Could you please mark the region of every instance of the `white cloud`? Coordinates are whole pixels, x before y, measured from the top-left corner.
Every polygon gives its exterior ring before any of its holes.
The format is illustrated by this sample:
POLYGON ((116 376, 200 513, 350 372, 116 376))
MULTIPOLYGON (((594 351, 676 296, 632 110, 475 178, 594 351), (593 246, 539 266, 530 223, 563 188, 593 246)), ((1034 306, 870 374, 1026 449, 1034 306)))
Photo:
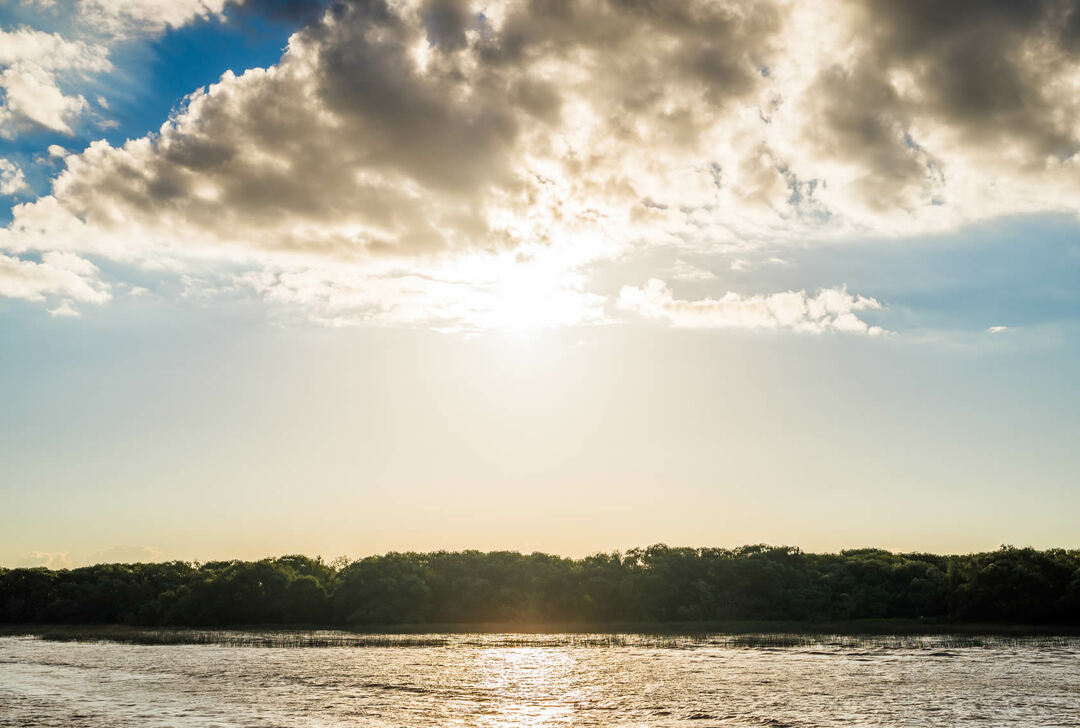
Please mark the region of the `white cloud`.
POLYGON ((870 326, 855 315, 857 311, 882 308, 875 299, 849 294, 844 287, 822 289, 815 297, 801 291, 746 296, 730 291, 718 299, 708 298, 693 301, 676 299, 668 286, 662 280, 650 279, 644 287, 625 286, 620 292, 619 301, 620 308, 682 328, 756 329, 786 329, 815 333, 831 330, 877 335, 884 332, 879 326, 870 326))
POLYGON ((53 251, 43 254, 40 262, 0 254, 0 296, 35 301, 43 301, 51 297, 70 299, 78 302, 100 304, 111 298, 107 285, 100 280, 96 266, 84 259, 70 253, 53 251))
POLYGON ((48 552, 34 551, 17 560, 14 564, 14 568, 22 568, 45 567, 51 569, 58 569, 71 568, 72 562, 68 552, 48 552))
MULTIPOLYGON (((31 2, 45 13, 38 21, 52 18, 66 28, 67 36, 28 27, 0 31, 0 86, 4 97, 0 105, 0 137, 10 139, 30 129, 43 128, 69 135, 74 135, 74 125, 90 108, 89 102, 76 89, 93 76, 114 69, 108 55, 115 44, 158 34, 170 27, 177 28, 195 20, 221 16, 227 0, 75 0, 62 6, 40 0, 31 2)), ((94 125, 99 128, 117 126, 115 120, 96 118, 94 125)), ((98 93, 95 100, 99 108, 108 111, 110 102, 98 93)))
POLYGON ((73 70, 91 72, 105 71, 111 68, 107 49, 102 46, 77 40, 67 40, 57 33, 50 33, 23 27, 12 31, 0 30, 0 65, 8 67, 30 64, 47 71, 73 70))
POLYGON ((225 0, 77 0, 76 11, 80 24, 88 26, 97 32, 121 38, 161 32, 167 27, 180 27, 196 19, 220 15, 225 5, 225 0))
POLYGON ((79 311, 73 307, 70 301, 65 300, 55 307, 47 310, 52 317, 65 317, 78 318, 82 316, 79 311))
POLYGON ((420 267, 415 264, 402 268, 392 263, 377 267, 348 265, 304 267, 278 271, 254 271, 241 276, 236 280, 274 304, 298 308, 316 322, 329 326, 360 324, 425 326, 444 331, 509 330, 609 323, 605 309, 606 297, 586 291, 584 276, 567 271, 556 256, 544 257, 551 251, 537 250, 535 260, 523 265, 512 255, 474 255, 420 267))
POLYGON ((686 281, 702 281, 715 279, 717 277, 712 272, 698 267, 679 259, 672 266, 669 272, 672 279, 686 281))
POLYGON ((0 158, 0 195, 13 195, 28 188, 21 168, 13 162, 4 158, 0 158))
POLYGON ((759 259, 751 261, 744 258, 736 258, 732 260, 729 266, 730 270, 737 272, 745 272, 766 265, 786 265, 787 261, 775 256, 763 259, 759 259))
POLYGON ((11 31, 0 30, 0 87, 5 94, 0 106, 0 137, 11 139, 25 129, 41 127, 69 135, 74 133, 70 124, 87 108, 86 100, 79 94, 67 94, 61 89, 60 76, 81 76, 111 69, 107 48, 101 45, 65 39, 56 33, 48 33, 27 28, 11 31))
POLYGON ((992 334, 998 334, 1007 331, 1011 327, 1000 325, 991 326, 986 329, 986 332, 992 334))
POLYGON ((168 27, 178 28, 194 20, 221 16, 227 0, 69 0, 59 6, 55 0, 21 0, 22 4, 33 6, 45 11, 45 17, 57 15, 60 11, 72 20, 72 24, 84 34, 102 36, 115 40, 129 39, 134 36, 160 33, 168 27))
POLYGON ((92 563, 149 563, 161 561, 163 555, 160 549, 151 546, 137 545, 115 545, 94 553, 87 559, 92 563))

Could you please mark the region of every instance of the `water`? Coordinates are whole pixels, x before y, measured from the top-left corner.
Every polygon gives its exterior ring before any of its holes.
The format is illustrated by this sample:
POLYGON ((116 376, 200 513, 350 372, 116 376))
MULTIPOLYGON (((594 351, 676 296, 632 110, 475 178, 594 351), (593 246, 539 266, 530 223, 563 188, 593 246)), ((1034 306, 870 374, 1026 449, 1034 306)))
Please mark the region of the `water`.
POLYGON ((351 644, 325 647, 260 647, 201 644, 144 645, 103 642, 54 642, 28 637, 0 637, 0 726, 126 727, 449 726, 762 726, 802 728, 836 726, 1080 726, 1080 639, 867 638, 682 638, 501 635, 391 638, 371 643, 353 642, 339 633, 321 633, 319 644, 351 644))

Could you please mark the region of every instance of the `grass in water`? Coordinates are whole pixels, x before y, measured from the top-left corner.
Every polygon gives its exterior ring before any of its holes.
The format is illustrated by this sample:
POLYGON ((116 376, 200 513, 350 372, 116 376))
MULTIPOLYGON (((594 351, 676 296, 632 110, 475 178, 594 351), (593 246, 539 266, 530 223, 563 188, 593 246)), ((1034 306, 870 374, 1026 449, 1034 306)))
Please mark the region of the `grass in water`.
POLYGON ((915 635, 792 633, 697 633, 693 634, 605 633, 503 633, 377 634, 327 630, 275 630, 138 628, 118 626, 52 626, 19 631, 24 635, 60 642, 108 642, 135 645, 203 645, 233 647, 290 648, 385 648, 426 647, 515 648, 531 647, 687 649, 707 647, 757 649, 927 649, 940 650, 964 648, 1025 646, 1080 647, 1080 637, 1059 635, 929 634, 915 635))

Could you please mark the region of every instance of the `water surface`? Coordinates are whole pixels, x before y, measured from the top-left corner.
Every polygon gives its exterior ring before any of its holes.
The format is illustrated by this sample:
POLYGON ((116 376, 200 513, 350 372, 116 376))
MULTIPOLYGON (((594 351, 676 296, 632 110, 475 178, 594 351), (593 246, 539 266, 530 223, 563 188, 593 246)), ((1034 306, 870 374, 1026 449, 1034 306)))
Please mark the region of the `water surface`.
MULTIPOLYGON (((0 637, 0 726, 112 726, 282 727, 287 726, 761 726, 1080 726, 1080 640, 1073 638, 874 637, 722 636, 679 638, 636 635, 437 635, 369 640, 329 632, 266 636, 260 644, 330 644, 322 647, 260 647, 213 644, 158 645, 48 641, 31 637, 0 637)), ((251 645, 252 633, 215 633, 221 642, 251 645)))

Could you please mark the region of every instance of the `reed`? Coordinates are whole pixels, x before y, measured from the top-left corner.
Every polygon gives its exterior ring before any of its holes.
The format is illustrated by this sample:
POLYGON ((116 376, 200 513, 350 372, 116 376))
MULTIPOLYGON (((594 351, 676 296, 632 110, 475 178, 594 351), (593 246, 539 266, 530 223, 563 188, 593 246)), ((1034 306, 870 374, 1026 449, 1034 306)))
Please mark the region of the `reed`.
POLYGON ((47 641, 97 643, 106 642, 146 646, 195 645, 240 648, 440 648, 445 647, 488 648, 600 648, 677 649, 717 648, 736 649, 824 649, 841 651, 854 650, 939 650, 1036 646, 1080 648, 1080 638, 1068 636, 977 635, 973 634, 884 635, 772 633, 726 634, 690 634, 520 633, 364 634, 331 630, 247 630, 155 629, 108 626, 74 627, 65 626, 44 628, 26 633, 47 641))

